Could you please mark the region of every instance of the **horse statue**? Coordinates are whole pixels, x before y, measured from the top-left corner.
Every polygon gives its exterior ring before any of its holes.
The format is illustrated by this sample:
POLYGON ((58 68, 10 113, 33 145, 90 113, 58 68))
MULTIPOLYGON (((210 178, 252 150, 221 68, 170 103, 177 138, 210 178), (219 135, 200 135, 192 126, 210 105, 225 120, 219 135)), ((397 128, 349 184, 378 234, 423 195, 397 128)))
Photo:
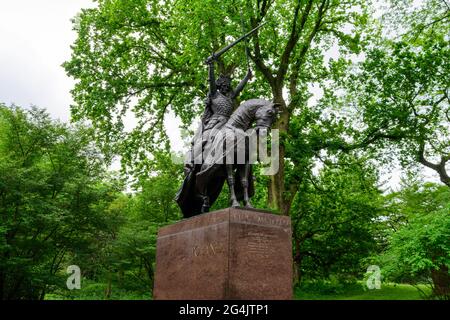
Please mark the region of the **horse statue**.
POLYGON ((249 139, 251 134, 268 131, 275 120, 278 111, 276 103, 263 99, 250 99, 240 104, 223 126, 216 129, 209 134, 206 142, 201 139, 197 139, 201 143, 202 157, 201 161, 196 161, 194 166, 189 165, 184 181, 175 198, 185 218, 208 212, 210 207, 217 199, 226 179, 230 192, 230 203, 232 207, 239 207, 241 200, 246 208, 251 208, 250 198, 254 195, 254 190, 251 159, 257 159, 250 152, 257 151, 249 147, 249 139))

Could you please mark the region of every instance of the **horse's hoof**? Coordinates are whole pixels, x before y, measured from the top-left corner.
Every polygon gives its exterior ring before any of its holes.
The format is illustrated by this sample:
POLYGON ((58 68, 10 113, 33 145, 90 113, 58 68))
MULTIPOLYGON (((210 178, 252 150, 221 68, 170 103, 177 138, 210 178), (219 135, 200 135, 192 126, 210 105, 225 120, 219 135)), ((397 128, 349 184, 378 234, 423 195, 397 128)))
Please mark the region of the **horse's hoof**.
POLYGON ((235 208, 240 207, 240 206, 239 202, 235 201, 237 202, 232 202, 232 203, 231 207, 235 208))
POLYGON ((248 202, 245 206, 245 208, 248 208, 253 209, 254 207, 249 203, 248 202))

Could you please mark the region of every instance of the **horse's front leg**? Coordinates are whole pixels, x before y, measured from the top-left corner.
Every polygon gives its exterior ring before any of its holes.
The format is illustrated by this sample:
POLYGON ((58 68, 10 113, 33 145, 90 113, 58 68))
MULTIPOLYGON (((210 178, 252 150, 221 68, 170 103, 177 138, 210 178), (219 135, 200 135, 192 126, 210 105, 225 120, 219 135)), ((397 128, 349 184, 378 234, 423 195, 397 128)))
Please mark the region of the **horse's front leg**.
POLYGON ((229 187, 230 193, 230 198, 231 206, 234 207, 239 207, 240 205, 238 201, 237 200, 234 189, 234 182, 233 169, 233 165, 231 164, 225 164, 227 176, 227 182, 229 187))
POLYGON ((249 179, 250 165, 249 163, 245 163, 242 167, 243 169, 240 176, 241 176, 241 182, 243 189, 243 196, 244 206, 248 208, 253 208, 249 198, 248 187, 249 189, 249 179))

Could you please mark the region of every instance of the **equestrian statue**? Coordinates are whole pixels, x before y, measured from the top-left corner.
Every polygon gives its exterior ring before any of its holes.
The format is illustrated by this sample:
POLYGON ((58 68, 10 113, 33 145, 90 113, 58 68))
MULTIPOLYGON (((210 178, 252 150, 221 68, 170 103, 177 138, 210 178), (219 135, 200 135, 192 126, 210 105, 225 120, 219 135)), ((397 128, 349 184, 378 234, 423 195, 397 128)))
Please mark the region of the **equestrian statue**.
POLYGON ((221 74, 216 80, 214 64, 222 54, 241 41, 247 38, 263 25, 260 25, 224 48, 208 57, 205 62, 208 66, 208 73, 209 89, 205 103, 205 109, 198 129, 195 134, 185 161, 185 179, 175 198, 185 218, 208 212, 210 207, 217 199, 226 180, 230 191, 230 206, 239 207, 242 200, 244 207, 251 208, 250 198, 254 195, 254 190, 251 160, 255 158, 250 147, 250 136, 269 130, 276 118, 277 112, 277 104, 264 99, 251 99, 242 103, 233 111, 237 99, 247 83, 253 77, 249 66, 246 76, 234 90, 231 85, 231 77, 221 74))

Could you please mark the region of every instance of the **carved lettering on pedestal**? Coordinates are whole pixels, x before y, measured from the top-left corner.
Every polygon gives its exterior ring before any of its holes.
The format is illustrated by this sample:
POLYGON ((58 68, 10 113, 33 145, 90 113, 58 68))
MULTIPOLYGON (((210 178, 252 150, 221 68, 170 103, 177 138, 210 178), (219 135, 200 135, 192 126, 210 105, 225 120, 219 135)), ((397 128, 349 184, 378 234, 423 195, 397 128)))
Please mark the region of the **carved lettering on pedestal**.
POLYGON ((247 248, 249 256, 257 258, 261 258, 265 259, 270 257, 273 253, 273 246, 270 245, 270 243, 277 239, 277 236, 272 234, 259 232, 247 232, 247 248))
POLYGON ((223 254, 225 251, 225 245, 219 242, 212 242, 210 243, 198 245, 194 245, 192 248, 192 254, 195 259, 195 257, 214 256, 219 254, 223 254))
POLYGON ((258 224, 278 226, 282 227, 286 227, 290 226, 290 223, 288 219, 284 219, 282 216, 278 217, 273 215, 261 214, 248 213, 244 213, 238 212, 240 213, 236 213, 234 217, 236 222, 237 221, 247 223, 258 224))

